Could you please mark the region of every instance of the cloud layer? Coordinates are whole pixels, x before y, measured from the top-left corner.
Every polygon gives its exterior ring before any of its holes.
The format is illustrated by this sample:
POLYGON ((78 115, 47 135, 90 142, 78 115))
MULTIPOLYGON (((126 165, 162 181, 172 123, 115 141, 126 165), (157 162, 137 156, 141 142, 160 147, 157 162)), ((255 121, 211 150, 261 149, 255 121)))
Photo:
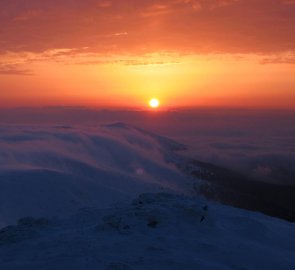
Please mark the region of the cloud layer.
POLYGON ((276 53, 284 51, 294 51, 295 37, 295 2, 288 0, 213 0, 209 1, 199 0, 145 0, 141 1, 133 0, 122 1, 118 0, 69 0, 65 1, 49 0, 40 1, 34 0, 1 0, 0 5, 0 52, 4 53, 8 51, 20 52, 24 51, 37 52, 60 48, 72 48, 77 49, 87 47, 90 52, 99 53, 131 53, 150 52, 162 50, 199 53, 210 53, 214 52, 231 53, 276 53))
POLYGON ((100 124, 120 121, 127 122, 172 138, 187 145, 191 156, 199 160, 212 163, 242 172, 261 181, 283 184, 295 185, 294 179, 295 171, 295 118, 294 111, 274 111, 232 110, 216 109, 184 111, 160 112, 155 115, 147 112, 131 111, 98 111, 80 108, 63 108, 24 109, 0 109, 0 123, 18 124, 23 123, 62 125, 79 125, 96 126, 100 124))

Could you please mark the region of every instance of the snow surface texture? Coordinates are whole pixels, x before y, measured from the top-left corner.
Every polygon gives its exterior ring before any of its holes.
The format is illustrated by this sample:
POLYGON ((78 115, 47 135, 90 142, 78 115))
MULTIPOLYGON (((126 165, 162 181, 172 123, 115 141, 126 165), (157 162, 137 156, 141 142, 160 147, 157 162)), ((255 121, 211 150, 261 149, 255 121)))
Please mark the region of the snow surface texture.
POLYGON ((171 162, 179 157, 173 151, 185 148, 184 146, 168 139, 121 123, 106 126, 73 128, 68 126, 52 127, 17 126, 0 126, 0 227, 15 223, 18 219, 24 216, 40 216, 45 217, 69 215, 75 213, 80 207, 106 207, 114 203, 130 200, 143 192, 157 192, 161 191, 181 193, 189 193, 192 189, 192 182, 181 174, 171 162))
POLYGON ((131 203, 112 208, 102 209, 89 208, 80 210, 77 214, 65 219, 39 219, 27 217, 18 221, 18 225, 6 227, 0 231, 0 270, 32 270, 37 269, 48 270, 71 269, 129 270, 133 269, 144 270, 156 269, 163 270, 194 270, 198 269, 213 270, 233 269, 238 270, 295 270, 295 232, 294 224, 260 214, 216 204, 206 202, 205 200, 169 194, 160 193, 156 194, 143 194, 131 203))

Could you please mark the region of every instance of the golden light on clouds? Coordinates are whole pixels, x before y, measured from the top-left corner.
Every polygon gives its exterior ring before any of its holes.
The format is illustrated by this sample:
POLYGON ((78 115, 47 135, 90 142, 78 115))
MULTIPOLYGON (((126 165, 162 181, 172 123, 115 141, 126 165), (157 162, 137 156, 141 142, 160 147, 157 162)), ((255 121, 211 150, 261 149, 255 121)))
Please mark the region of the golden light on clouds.
POLYGON ((0 1, 0 10, 6 10, 0 16, 0 23, 5 26, 0 29, 0 106, 61 105, 109 107, 127 107, 146 108, 146 101, 155 95, 161 102, 161 108, 193 106, 226 106, 295 107, 295 78, 294 74, 295 56, 295 8, 294 1, 274 0, 270 6, 268 0, 255 1, 215 0, 210 1, 162 0, 155 1, 141 0, 113 0, 41 1, 27 0, 24 6, 18 0, 0 1))

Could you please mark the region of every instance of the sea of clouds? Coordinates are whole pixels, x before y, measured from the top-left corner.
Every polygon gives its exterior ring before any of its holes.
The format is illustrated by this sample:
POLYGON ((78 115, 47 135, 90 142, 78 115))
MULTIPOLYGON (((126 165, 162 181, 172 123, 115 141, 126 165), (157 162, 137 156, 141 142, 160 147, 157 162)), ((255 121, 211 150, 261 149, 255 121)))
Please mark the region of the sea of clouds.
MULTIPOLYGON (((58 125, 91 127, 116 122, 124 122, 171 138, 187 145, 187 153, 196 159, 233 169, 246 174, 257 180, 286 185, 295 185, 294 179, 295 171, 295 111, 269 110, 214 109, 179 110, 160 112, 121 110, 99 110, 76 107, 67 108, 59 107, 49 108, 34 108, 2 109, 0 115, 0 123, 15 126, 30 124, 38 126, 42 125, 51 126, 58 125)), ((18 136, 16 128, 14 136, 18 136)))

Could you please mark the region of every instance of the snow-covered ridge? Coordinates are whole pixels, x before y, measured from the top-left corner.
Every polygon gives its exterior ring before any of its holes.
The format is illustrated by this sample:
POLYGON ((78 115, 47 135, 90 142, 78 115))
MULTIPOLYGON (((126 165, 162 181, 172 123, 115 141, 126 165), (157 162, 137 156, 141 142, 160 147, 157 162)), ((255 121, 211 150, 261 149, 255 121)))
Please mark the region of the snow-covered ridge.
POLYGON ((213 203, 194 195, 198 177, 214 181, 224 174, 208 165, 196 162, 180 155, 177 151, 184 149, 183 145, 163 137, 126 124, 118 123, 97 127, 69 127, 0 126, 0 270, 62 269, 143 270, 157 269, 162 270, 228 269, 239 270, 271 269, 290 270, 295 268, 294 224, 257 213, 213 203), (185 176, 180 170, 196 178, 185 176))
POLYGON ((67 215, 82 207, 94 206, 99 207, 105 207, 117 201, 129 200, 142 192, 154 192, 163 191, 181 193, 189 193, 193 190, 191 181, 178 171, 174 164, 170 163, 179 157, 173 151, 183 149, 183 145, 163 137, 123 123, 93 127, 72 127, 68 126, 50 127, 22 126, 0 126, 0 227, 13 223, 20 217, 29 215, 38 216, 67 215))
POLYGON ((295 266, 295 257, 294 241, 295 235, 294 224, 260 214, 211 203, 199 199, 182 196, 162 193, 158 194, 142 194, 131 203, 105 209, 86 208, 69 218, 65 219, 24 218, 18 221, 18 225, 4 228, 0 232, 0 262, 1 270, 42 269, 63 269, 142 270, 157 269, 161 270, 230 269, 236 270, 246 269, 293 270, 295 266))

